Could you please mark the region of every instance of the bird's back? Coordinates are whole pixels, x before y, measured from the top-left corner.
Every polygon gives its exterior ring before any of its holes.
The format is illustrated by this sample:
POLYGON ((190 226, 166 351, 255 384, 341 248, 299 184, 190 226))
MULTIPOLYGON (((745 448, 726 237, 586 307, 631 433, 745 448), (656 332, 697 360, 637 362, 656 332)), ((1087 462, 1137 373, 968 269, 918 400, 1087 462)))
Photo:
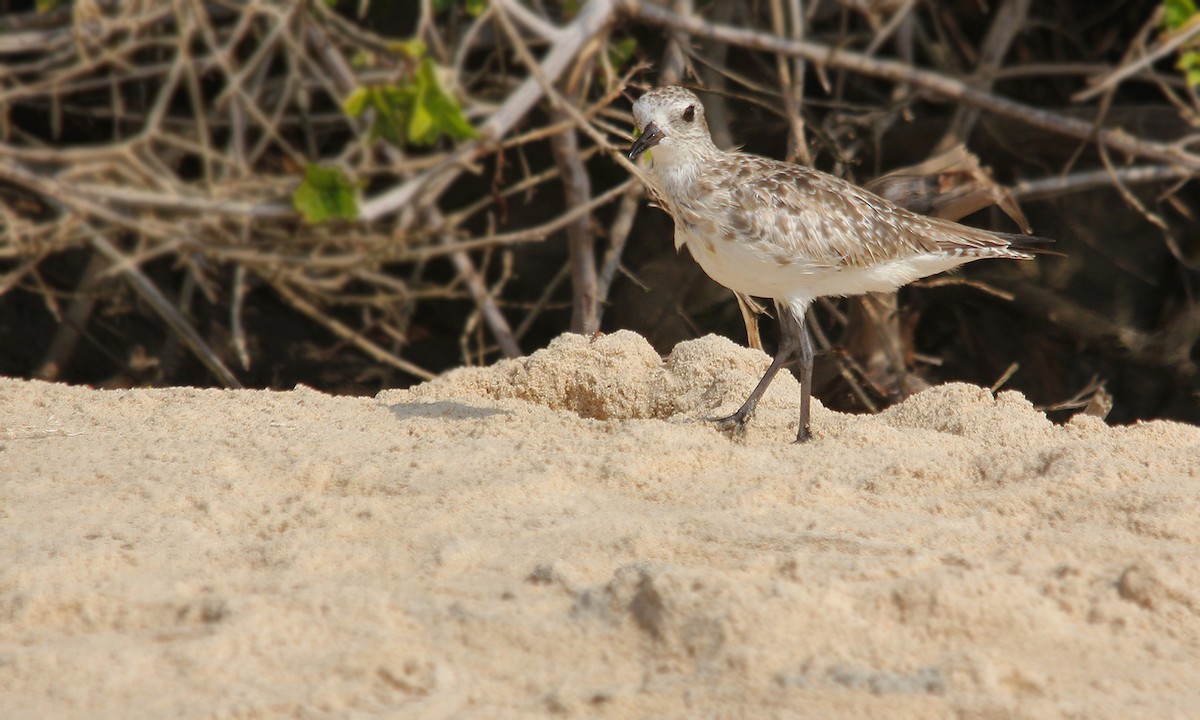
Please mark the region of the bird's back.
POLYGON ((1024 253, 1010 249, 1010 239, 991 232, 910 212, 866 190, 834 176, 810 168, 743 153, 725 153, 737 181, 731 186, 730 224, 745 228, 744 237, 814 269, 858 267, 927 254, 948 254, 970 259, 986 257, 1029 257, 1024 253))

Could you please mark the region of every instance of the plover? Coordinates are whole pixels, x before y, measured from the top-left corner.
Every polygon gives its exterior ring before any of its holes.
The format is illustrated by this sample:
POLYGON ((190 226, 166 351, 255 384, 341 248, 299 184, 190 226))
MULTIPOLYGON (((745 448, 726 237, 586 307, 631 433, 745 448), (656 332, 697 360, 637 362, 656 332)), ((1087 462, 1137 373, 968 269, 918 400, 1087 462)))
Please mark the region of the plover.
POLYGON ((694 93, 675 85, 651 89, 632 105, 639 134, 627 155, 634 161, 652 148, 650 175, 661 203, 674 219, 676 250, 685 245, 706 274, 725 287, 743 294, 773 300, 781 330, 778 352, 761 380, 738 411, 717 421, 725 425, 742 426, 780 368, 798 359, 802 394, 797 442, 808 440, 813 350, 805 319, 807 308, 818 297, 892 291, 912 281, 982 258, 1033 259, 1032 251, 1020 244, 1046 240, 973 228, 949 221, 915 214, 846 181, 814 169, 740 152, 723 151, 715 146, 706 123, 704 107, 694 93))

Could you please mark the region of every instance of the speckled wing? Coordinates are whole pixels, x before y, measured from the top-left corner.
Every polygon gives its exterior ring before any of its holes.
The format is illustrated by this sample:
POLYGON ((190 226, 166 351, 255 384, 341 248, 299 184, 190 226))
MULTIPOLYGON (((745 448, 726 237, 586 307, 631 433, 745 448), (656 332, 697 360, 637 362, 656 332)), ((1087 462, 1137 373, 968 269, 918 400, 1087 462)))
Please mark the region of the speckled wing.
POLYGON ((731 190, 728 224, 747 242, 757 245, 760 251, 773 257, 781 264, 797 264, 817 270, 875 265, 891 260, 929 254, 948 254, 969 257, 1020 257, 1025 254, 1006 249, 1010 241, 991 233, 944 220, 914 214, 842 179, 801 166, 739 153, 726 156, 732 161, 734 180, 731 190))

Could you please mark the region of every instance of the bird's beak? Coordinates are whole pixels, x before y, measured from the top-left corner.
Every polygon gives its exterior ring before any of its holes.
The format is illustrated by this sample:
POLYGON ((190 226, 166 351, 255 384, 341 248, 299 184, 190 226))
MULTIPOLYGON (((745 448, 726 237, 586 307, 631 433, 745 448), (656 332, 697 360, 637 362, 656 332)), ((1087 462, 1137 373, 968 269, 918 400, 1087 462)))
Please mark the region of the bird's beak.
POLYGON ((655 124, 651 122, 646 125, 642 133, 634 142, 630 148, 628 158, 632 161, 636 161, 641 155, 652 147, 656 145, 665 137, 655 124))

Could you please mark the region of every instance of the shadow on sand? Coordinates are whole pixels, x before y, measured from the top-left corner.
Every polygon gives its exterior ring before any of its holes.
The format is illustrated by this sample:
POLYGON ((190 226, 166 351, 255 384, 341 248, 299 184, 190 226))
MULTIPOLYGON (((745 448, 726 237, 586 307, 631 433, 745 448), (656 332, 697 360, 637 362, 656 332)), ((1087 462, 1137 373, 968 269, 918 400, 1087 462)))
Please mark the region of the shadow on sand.
POLYGON ((480 419, 494 416, 512 414, 508 411, 491 408, 477 407, 458 402, 446 401, 439 401, 427 403, 400 403, 389 405, 388 409, 399 419, 403 420, 417 418, 460 420, 480 419))

